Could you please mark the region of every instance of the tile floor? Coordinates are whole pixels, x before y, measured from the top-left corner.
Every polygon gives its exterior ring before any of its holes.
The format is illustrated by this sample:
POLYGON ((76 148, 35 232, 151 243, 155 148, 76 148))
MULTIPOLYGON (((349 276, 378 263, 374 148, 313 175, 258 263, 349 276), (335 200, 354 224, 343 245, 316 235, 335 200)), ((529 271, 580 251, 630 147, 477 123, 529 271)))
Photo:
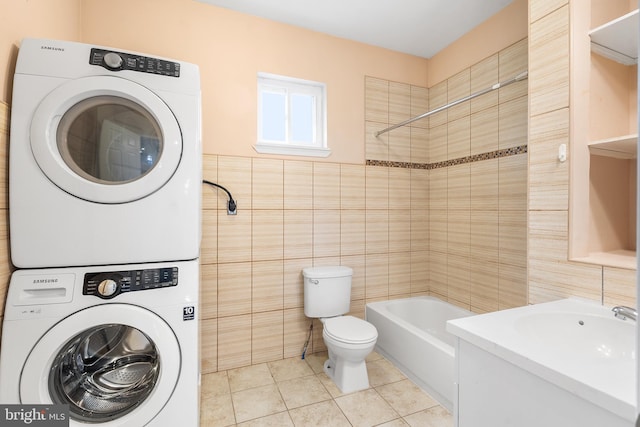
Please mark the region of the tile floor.
POLYGON ((332 381, 321 371, 327 353, 310 354, 303 360, 299 357, 203 375, 201 391, 201 427, 236 426, 240 427, 269 426, 359 427, 372 426, 398 427, 405 426, 436 427, 453 427, 453 417, 435 400, 420 389, 386 359, 374 352, 366 359, 371 388, 349 394, 342 394, 332 381))

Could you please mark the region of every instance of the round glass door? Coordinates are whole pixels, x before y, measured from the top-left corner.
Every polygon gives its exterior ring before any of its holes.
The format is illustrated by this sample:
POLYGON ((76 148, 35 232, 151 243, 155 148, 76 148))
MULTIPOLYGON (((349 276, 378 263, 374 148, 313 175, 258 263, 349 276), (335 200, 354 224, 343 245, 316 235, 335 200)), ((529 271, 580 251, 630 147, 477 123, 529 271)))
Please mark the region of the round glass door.
POLYGON ((149 337, 138 329, 122 324, 108 324, 90 328, 78 334, 64 344, 53 361, 49 378, 49 392, 53 402, 57 404, 68 404, 73 419, 88 422, 103 422, 120 417, 142 404, 153 390, 160 373, 160 358, 156 347, 149 337))
POLYGON ((150 195, 166 184, 175 172, 180 162, 182 153, 182 134, 175 116, 163 100, 144 86, 125 79, 109 76, 95 76, 71 80, 50 92, 36 108, 31 123, 30 141, 33 155, 42 172, 58 187, 69 194, 88 201, 111 204, 135 201, 150 195))
POLYGON ((48 330, 33 347, 26 360, 20 378, 20 402, 36 404, 68 404, 71 419, 84 424, 107 424, 111 426, 145 426, 160 413, 173 394, 181 372, 181 352, 176 335, 168 324, 153 312, 137 306, 128 304, 111 303, 87 308, 67 316, 48 330))

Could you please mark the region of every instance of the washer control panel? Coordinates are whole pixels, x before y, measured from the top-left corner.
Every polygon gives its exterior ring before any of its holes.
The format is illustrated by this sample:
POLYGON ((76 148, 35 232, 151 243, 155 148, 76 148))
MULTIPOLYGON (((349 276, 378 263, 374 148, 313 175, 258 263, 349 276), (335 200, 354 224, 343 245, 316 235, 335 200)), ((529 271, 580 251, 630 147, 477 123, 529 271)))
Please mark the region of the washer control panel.
POLYGON ((103 299, 109 299, 126 292, 142 291, 173 286, 177 286, 178 282, 178 267, 163 268, 108 272, 86 273, 84 277, 83 291, 83 295, 91 295, 99 297, 103 299))
POLYGON ((89 62, 90 64, 100 66, 111 71, 117 71, 128 70, 174 77, 180 77, 180 63, 149 57, 95 48, 92 47, 89 62))

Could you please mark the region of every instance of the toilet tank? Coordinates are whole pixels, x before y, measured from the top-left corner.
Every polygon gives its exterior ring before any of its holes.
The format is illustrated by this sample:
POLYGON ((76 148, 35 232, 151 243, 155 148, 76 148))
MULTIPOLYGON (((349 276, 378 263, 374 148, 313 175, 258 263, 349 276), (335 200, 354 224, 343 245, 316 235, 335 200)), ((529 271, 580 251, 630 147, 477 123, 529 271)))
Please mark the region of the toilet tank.
POLYGON ((339 316, 349 312, 350 306, 351 283, 353 271, 351 268, 343 266, 331 266, 329 267, 309 267, 303 269, 304 285, 304 312, 307 317, 314 318, 321 318, 339 316))

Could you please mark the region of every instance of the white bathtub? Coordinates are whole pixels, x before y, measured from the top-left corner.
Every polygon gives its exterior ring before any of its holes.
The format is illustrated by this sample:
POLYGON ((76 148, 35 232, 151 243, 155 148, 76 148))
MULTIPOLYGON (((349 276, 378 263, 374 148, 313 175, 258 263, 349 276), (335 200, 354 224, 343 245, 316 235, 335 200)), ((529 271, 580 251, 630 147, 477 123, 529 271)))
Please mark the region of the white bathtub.
POLYGON ((449 410, 453 410, 454 374, 454 336, 447 332, 445 328, 448 320, 471 316, 473 313, 433 297, 424 296, 370 303, 366 305, 366 319, 378 329, 377 351, 389 360, 411 379, 449 410))

